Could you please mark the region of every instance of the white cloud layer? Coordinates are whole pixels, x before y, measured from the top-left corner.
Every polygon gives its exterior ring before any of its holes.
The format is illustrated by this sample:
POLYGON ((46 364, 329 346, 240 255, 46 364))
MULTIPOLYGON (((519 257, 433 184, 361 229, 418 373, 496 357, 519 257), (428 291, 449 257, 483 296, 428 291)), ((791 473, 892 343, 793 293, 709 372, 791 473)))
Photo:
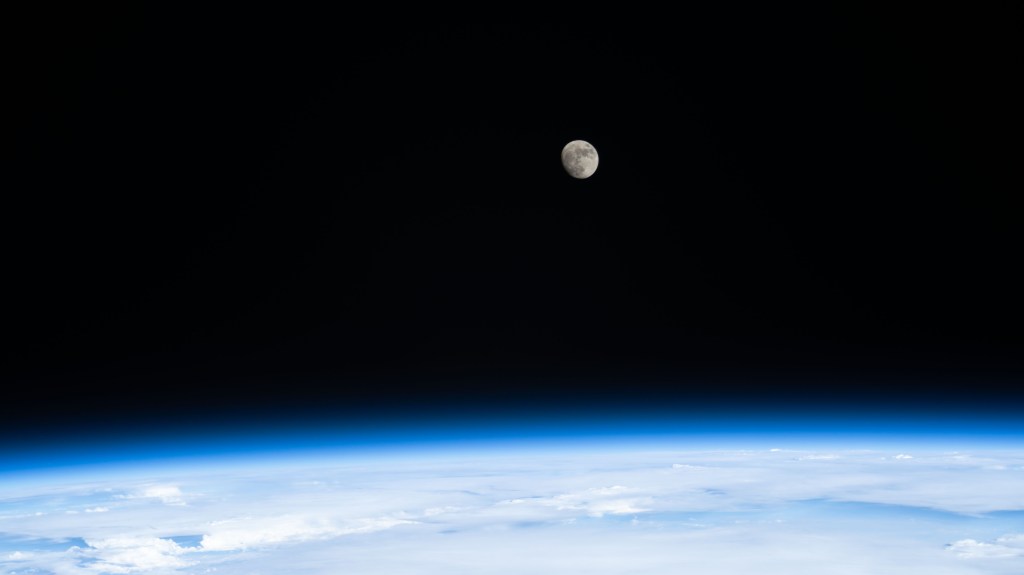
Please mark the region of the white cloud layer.
POLYGON ((612 453, 509 455, 471 458, 437 453, 435 457, 364 461, 342 459, 301 465, 292 460, 260 469, 196 467, 178 474, 83 484, 50 485, 36 494, 8 491, 0 477, 0 566, 4 573, 29 574, 239 573, 490 573, 500 575, 535 571, 594 574, 692 572, 714 575, 737 572, 908 575, 1004 575, 1024 573, 1024 536, 1018 532, 1024 509, 1024 452, 976 453, 849 451, 804 452, 777 448, 760 451, 647 452, 639 449, 612 453))
POLYGON ((124 498, 131 499, 139 498, 146 499, 157 500, 167 505, 185 505, 186 501, 183 493, 178 485, 158 484, 143 487, 130 494, 124 495, 124 498))
POLYGON ((263 547, 288 542, 328 539, 345 535, 378 531, 399 525, 416 523, 412 520, 385 517, 372 519, 364 519, 342 525, 332 520, 298 516, 275 516, 258 518, 234 519, 215 523, 210 526, 209 532, 202 537, 200 551, 232 551, 263 547))
POLYGON ((150 571, 182 568, 194 564, 181 556, 189 550, 171 540, 148 536, 125 536, 106 539, 86 540, 88 548, 73 547, 68 553, 80 556, 78 563, 90 571, 101 573, 137 573, 150 571))
POLYGON ((965 559, 1024 557, 1024 534, 1008 534, 998 538, 993 542, 983 542, 972 539, 965 539, 954 542, 948 546, 948 550, 965 559))

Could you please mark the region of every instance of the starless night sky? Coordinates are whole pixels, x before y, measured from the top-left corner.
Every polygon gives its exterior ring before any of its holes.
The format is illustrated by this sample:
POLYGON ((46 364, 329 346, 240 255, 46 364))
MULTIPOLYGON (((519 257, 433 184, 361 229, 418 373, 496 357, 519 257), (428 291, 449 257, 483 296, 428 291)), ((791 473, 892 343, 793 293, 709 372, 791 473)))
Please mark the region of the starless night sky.
POLYGON ((1022 173, 1019 6, 999 4, 984 8, 901 10, 829 7, 681 8, 676 14, 598 15, 587 21, 548 14, 423 13, 403 19, 335 12, 188 13, 145 9, 38 16, 26 21, 11 84, 19 103, 6 109, 16 137, 4 194, 4 434, 58 434, 113 423, 186 424, 228 417, 295 417, 311 412, 370 418, 404 412, 474 413, 652 406, 842 406, 869 411, 907 408, 1019 412, 1024 359, 1021 259, 1024 183, 1022 173), (574 181, 560 167, 559 150, 573 138, 593 142, 602 159, 595 177, 574 181))

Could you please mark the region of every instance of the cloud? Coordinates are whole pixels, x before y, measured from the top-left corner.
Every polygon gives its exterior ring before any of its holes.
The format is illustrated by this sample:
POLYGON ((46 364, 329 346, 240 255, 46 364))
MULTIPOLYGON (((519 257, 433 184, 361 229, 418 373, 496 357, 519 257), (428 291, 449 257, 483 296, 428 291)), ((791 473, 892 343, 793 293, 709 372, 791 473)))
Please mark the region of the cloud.
POLYGON ((126 536, 106 539, 86 540, 88 548, 73 547, 68 553, 81 556, 80 564, 90 571, 101 573, 122 574, 137 573, 161 569, 177 569, 193 565, 196 562, 184 560, 181 556, 193 549, 183 547, 171 540, 156 537, 138 536, 126 536))
POLYGON ((389 517, 359 520, 343 525, 328 519, 292 516, 235 519, 218 522, 210 526, 209 532, 202 537, 200 546, 203 551, 234 551, 280 544, 332 538, 350 534, 367 533, 384 530, 399 525, 417 523, 411 520, 389 517))
POLYGON ((166 505, 183 506, 187 504, 184 494, 179 486, 171 484, 155 484, 138 488, 126 494, 115 495, 114 497, 118 499, 153 499, 158 500, 166 505))
POLYGON ((799 461, 814 460, 832 460, 841 458, 836 454, 810 454, 806 455, 800 456, 794 458, 799 461))
POLYGON ((562 494, 541 503, 545 505, 553 506, 559 510, 566 510, 581 511, 592 517, 601 517, 606 514, 620 515, 640 513, 650 511, 649 506, 652 498, 644 496, 629 496, 631 490, 624 486, 616 485, 608 487, 591 488, 581 492, 562 494))
POLYGON ((139 496, 145 498, 154 498, 159 500, 168 505, 185 505, 186 503, 183 497, 183 493, 179 487, 174 485, 155 485, 144 488, 139 496))
POLYGON ((948 545, 947 550, 964 559, 980 559, 1019 557, 1024 557, 1024 534, 1010 534, 998 538, 992 543, 983 542, 972 539, 963 539, 948 545))

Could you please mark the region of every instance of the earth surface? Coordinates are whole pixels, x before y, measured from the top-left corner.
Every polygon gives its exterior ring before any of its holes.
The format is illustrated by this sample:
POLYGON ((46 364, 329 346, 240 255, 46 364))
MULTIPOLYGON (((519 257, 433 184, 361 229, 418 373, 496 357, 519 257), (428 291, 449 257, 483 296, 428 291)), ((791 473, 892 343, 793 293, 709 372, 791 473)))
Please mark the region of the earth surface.
POLYGON ((895 574, 903 575, 1016 574, 1024 572, 1024 449, 946 449, 937 444, 882 446, 844 442, 830 449, 825 441, 811 447, 737 440, 724 447, 684 439, 633 439, 626 441, 414 444, 378 450, 323 449, 160 458, 0 472, 0 568, 8 575, 160 573, 277 574, 545 573, 630 574, 678 573, 895 574))

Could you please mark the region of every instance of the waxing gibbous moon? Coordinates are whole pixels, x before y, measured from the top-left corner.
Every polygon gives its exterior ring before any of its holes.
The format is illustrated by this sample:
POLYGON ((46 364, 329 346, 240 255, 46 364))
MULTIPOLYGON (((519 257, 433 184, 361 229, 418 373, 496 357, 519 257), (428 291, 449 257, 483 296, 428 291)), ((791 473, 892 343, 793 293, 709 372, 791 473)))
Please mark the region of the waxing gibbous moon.
POLYGON ((581 140, 574 140, 565 145, 561 153, 561 158, 563 166, 569 175, 578 179, 583 179, 588 178, 594 174, 598 166, 598 155, 596 149, 588 142, 581 140))

